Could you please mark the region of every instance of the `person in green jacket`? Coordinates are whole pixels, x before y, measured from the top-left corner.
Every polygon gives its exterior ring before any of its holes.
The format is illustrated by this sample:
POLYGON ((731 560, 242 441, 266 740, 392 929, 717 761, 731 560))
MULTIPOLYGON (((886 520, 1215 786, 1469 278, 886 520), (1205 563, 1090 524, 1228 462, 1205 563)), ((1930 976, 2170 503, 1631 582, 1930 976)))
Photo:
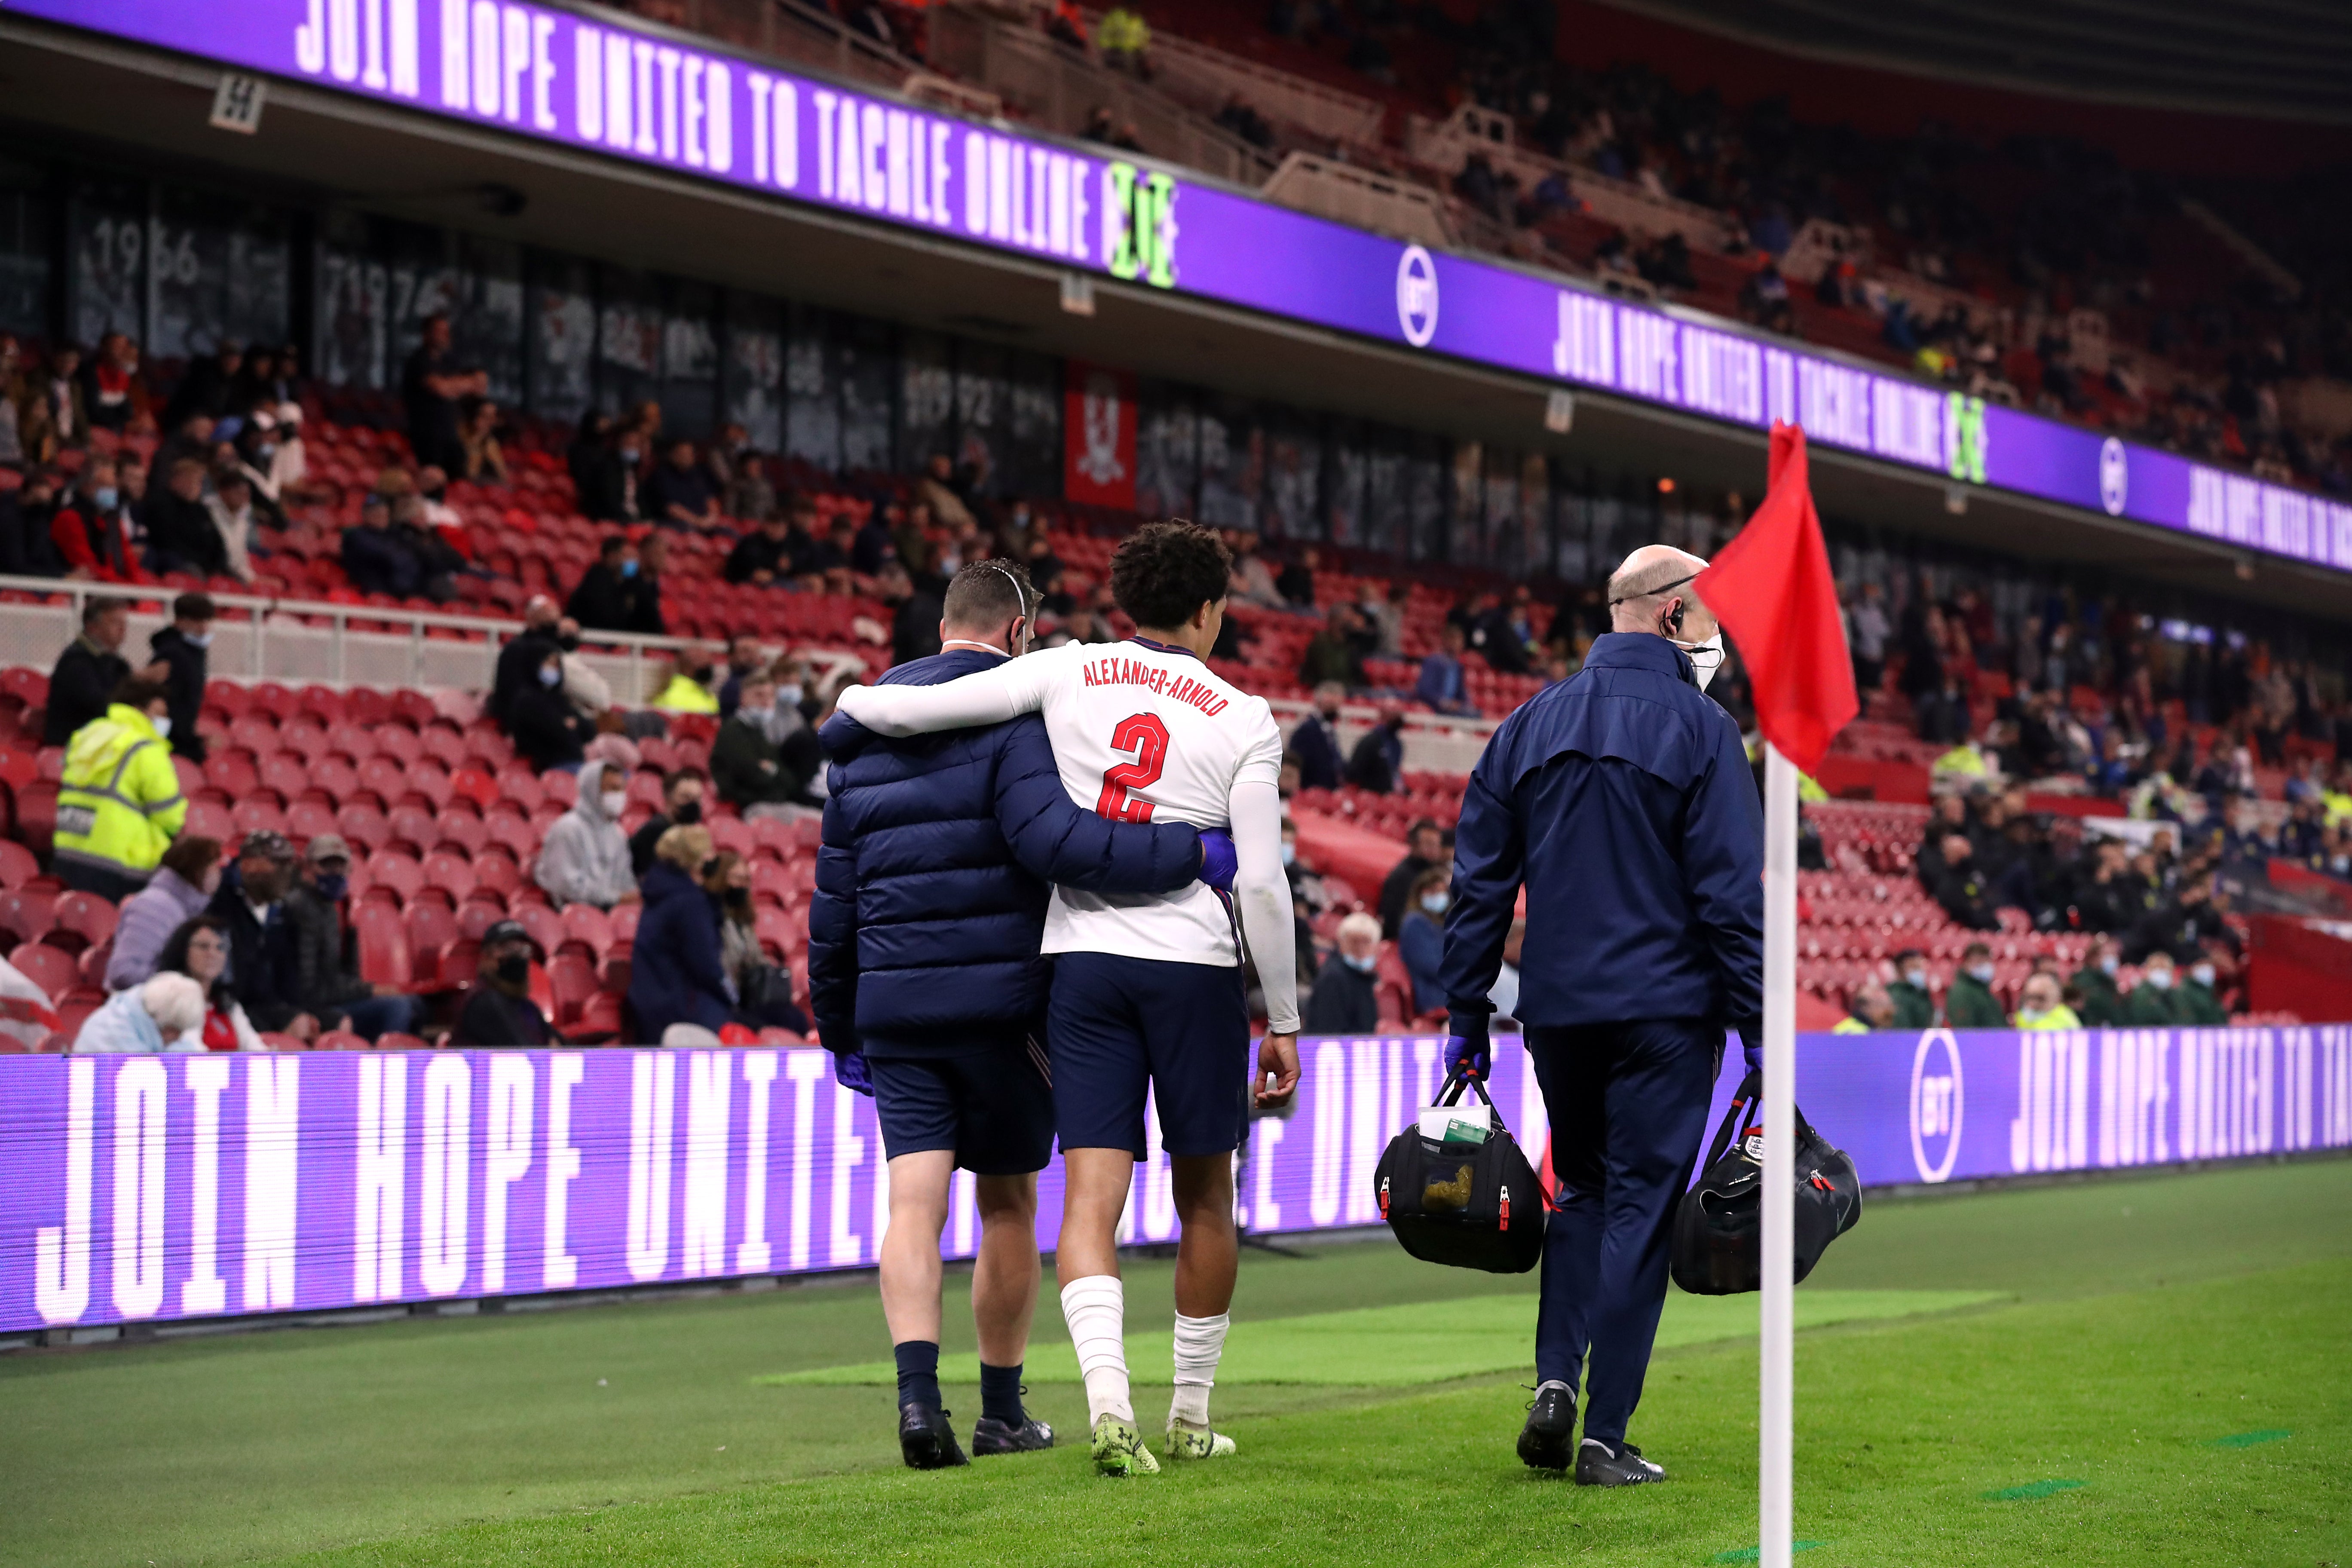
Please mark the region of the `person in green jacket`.
POLYGON ((2216 967, 2210 958, 2200 955, 2189 967, 2186 978, 2175 990, 2175 1004, 2178 1019, 2181 1024, 2200 1026, 2223 1026, 2229 1022, 2229 1015, 2215 991, 2216 967))
POLYGON ((2168 1027, 2182 1021, 2173 992, 2176 977, 2171 953, 2159 950, 2149 954, 2145 963, 2140 981, 2126 999, 2126 1022, 2133 1027, 2168 1027))
POLYGON ((774 681, 762 674, 743 681, 740 689, 740 702, 736 713, 720 725, 709 758, 710 778, 720 799, 744 811, 756 805, 799 802, 807 783, 783 763, 779 749, 768 740, 758 720, 773 707, 774 681))
POLYGON ((1906 1030, 1929 1028, 1936 1023, 1936 1006, 1928 984, 1928 972, 1925 954, 1917 949, 1908 949, 1897 954, 1895 962, 1899 978, 1885 986, 1885 992, 1893 1008, 1892 1028, 1906 1030))
POLYGON ((2072 977, 2071 984, 2083 999, 2076 1010, 2084 1025, 2094 1027, 2120 1026, 2126 1019, 2125 1003, 2114 978, 2120 966, 2118 945, 2113 936, 2103 934, 2095 938, 2083 967, 2072 977))
POLYGON ((1948 1026, 1956 1029, 1996 1029, 2007 1026, 2010 1017, 1990 989, 1995 971, 1988 944, 1973 942, 1964 950, 1960 973, 1955 975, 1946 997, 1946 1014, 1948 1026))

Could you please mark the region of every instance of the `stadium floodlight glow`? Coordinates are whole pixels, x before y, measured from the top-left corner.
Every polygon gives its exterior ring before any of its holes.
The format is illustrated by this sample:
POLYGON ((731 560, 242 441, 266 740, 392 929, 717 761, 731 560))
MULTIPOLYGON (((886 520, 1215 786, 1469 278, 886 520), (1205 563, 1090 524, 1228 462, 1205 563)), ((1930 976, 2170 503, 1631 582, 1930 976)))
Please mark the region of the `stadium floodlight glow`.
MULTIPOLYGON (((525 139, 550 142, 920 232, 1576 388, 1591 389, 1759 431, 1780 420, 1803 426, 1810 441, 1970 487, 1989 487, 2307 564, 2352 571, 2352 506, 1754 334, 1737 323, 1613 299, 1556 273, 1417 246, 1299 212, 1190 173, 847 86, 615 13, 578 14, 521 0, 8 0, 8 16, 34 17, 525 139)), ((275 111, 262 140, 289 123, 275 111)))

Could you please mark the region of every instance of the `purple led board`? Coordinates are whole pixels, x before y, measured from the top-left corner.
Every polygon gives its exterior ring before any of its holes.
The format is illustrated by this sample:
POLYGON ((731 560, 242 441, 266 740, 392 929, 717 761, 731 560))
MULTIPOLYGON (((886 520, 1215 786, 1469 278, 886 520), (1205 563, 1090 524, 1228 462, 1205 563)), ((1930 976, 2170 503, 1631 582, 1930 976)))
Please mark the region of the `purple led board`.
POLYGON ((2352 571, 2352 507, 1748 334, 1738 327, 1617 300, 1556 278, 1376 237, 1151 164, 865 94, 620 20, 504 0, 12 0, 8 9, 233 66, 1087 270, 1758 429, 1779 418, 1802 424, 1816 444, 2319 566, 2352 571))
MULTIPOLYGON (((871 1100, 835 1084, 821 1050, 606 1051, 0 1057, 0 1332, 606 1289, 873 1267, 886 1225, 888 1184, 871 1100)), ((2312 1028, 1800 1036, 1798 1099, 1816 1128, 1853 1156, 1865 1184, 1930 1183, 2056 1170, 2126 1167, 2352 1145, 2352 1026, 2312 1028)), ((1443 1042, 1435 1037, 1301 1040, 1304 1084, 1290 1115, 1254 1121, 1237 1191, 1240 1219, 1258 1232, 1306 1232, 1379 1223, 1372 1173, 1385 1142, 1437 1089, 1443 1042)), ((1495 1051, 1496 1106, 1535 1158, 1547 1139, 1542 1102, 1519 1042, 1503 1038, 1495 1051)), ((1129 1197, 1121 1238, 1160 1243, 1177 1234, 1169 1162, 1152 1141, 1129 1197)), ((979 1238, 971 1177, 959 1176, 942 1250, 968 1258, 979 1238)), ((1040 1236, 1059 1227, 1059 1163, 1041 1178, 1040 1236)), ((1717 1088, 1711 1128, 1738 1080, 1736 1050, 1717 1088)))

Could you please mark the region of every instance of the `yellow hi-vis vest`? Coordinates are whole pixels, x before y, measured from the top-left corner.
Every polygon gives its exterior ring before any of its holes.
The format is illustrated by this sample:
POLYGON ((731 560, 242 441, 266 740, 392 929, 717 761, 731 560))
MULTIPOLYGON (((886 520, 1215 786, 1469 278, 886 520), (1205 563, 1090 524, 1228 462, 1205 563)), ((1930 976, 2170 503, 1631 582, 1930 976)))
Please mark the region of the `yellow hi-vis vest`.
POLYGON ((674 674, 667 685, 653 700, 652 707, 671 711, 717 714, 719 705, 717 696, 705 687, 681 674, 674 674))
POLYGON ((54 856, 134 876, 152 874, 165 849, 184 826, 187 808, 169 748, 145 712, 122 704, 111 704, 104 716, 80 728, 69 740, 58 792, 54 856))

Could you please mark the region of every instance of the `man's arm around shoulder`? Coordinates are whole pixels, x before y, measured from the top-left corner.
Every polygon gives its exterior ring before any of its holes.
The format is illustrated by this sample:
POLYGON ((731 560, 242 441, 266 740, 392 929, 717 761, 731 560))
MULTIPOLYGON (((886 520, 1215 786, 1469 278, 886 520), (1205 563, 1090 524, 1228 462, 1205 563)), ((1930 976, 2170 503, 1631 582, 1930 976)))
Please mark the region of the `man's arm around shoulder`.
POLYGON ((1199 832, 1190 824, 1116 823, 1075 805, 1063 785, 1042 720, 1024 714, 1004 726, 994 784, 996 814, 1000 826, 1020 864, 1041 879, 1084 891, 1102 893, 1163 893, 1178 890, 1195 879, 1202 864, 1199 832))

